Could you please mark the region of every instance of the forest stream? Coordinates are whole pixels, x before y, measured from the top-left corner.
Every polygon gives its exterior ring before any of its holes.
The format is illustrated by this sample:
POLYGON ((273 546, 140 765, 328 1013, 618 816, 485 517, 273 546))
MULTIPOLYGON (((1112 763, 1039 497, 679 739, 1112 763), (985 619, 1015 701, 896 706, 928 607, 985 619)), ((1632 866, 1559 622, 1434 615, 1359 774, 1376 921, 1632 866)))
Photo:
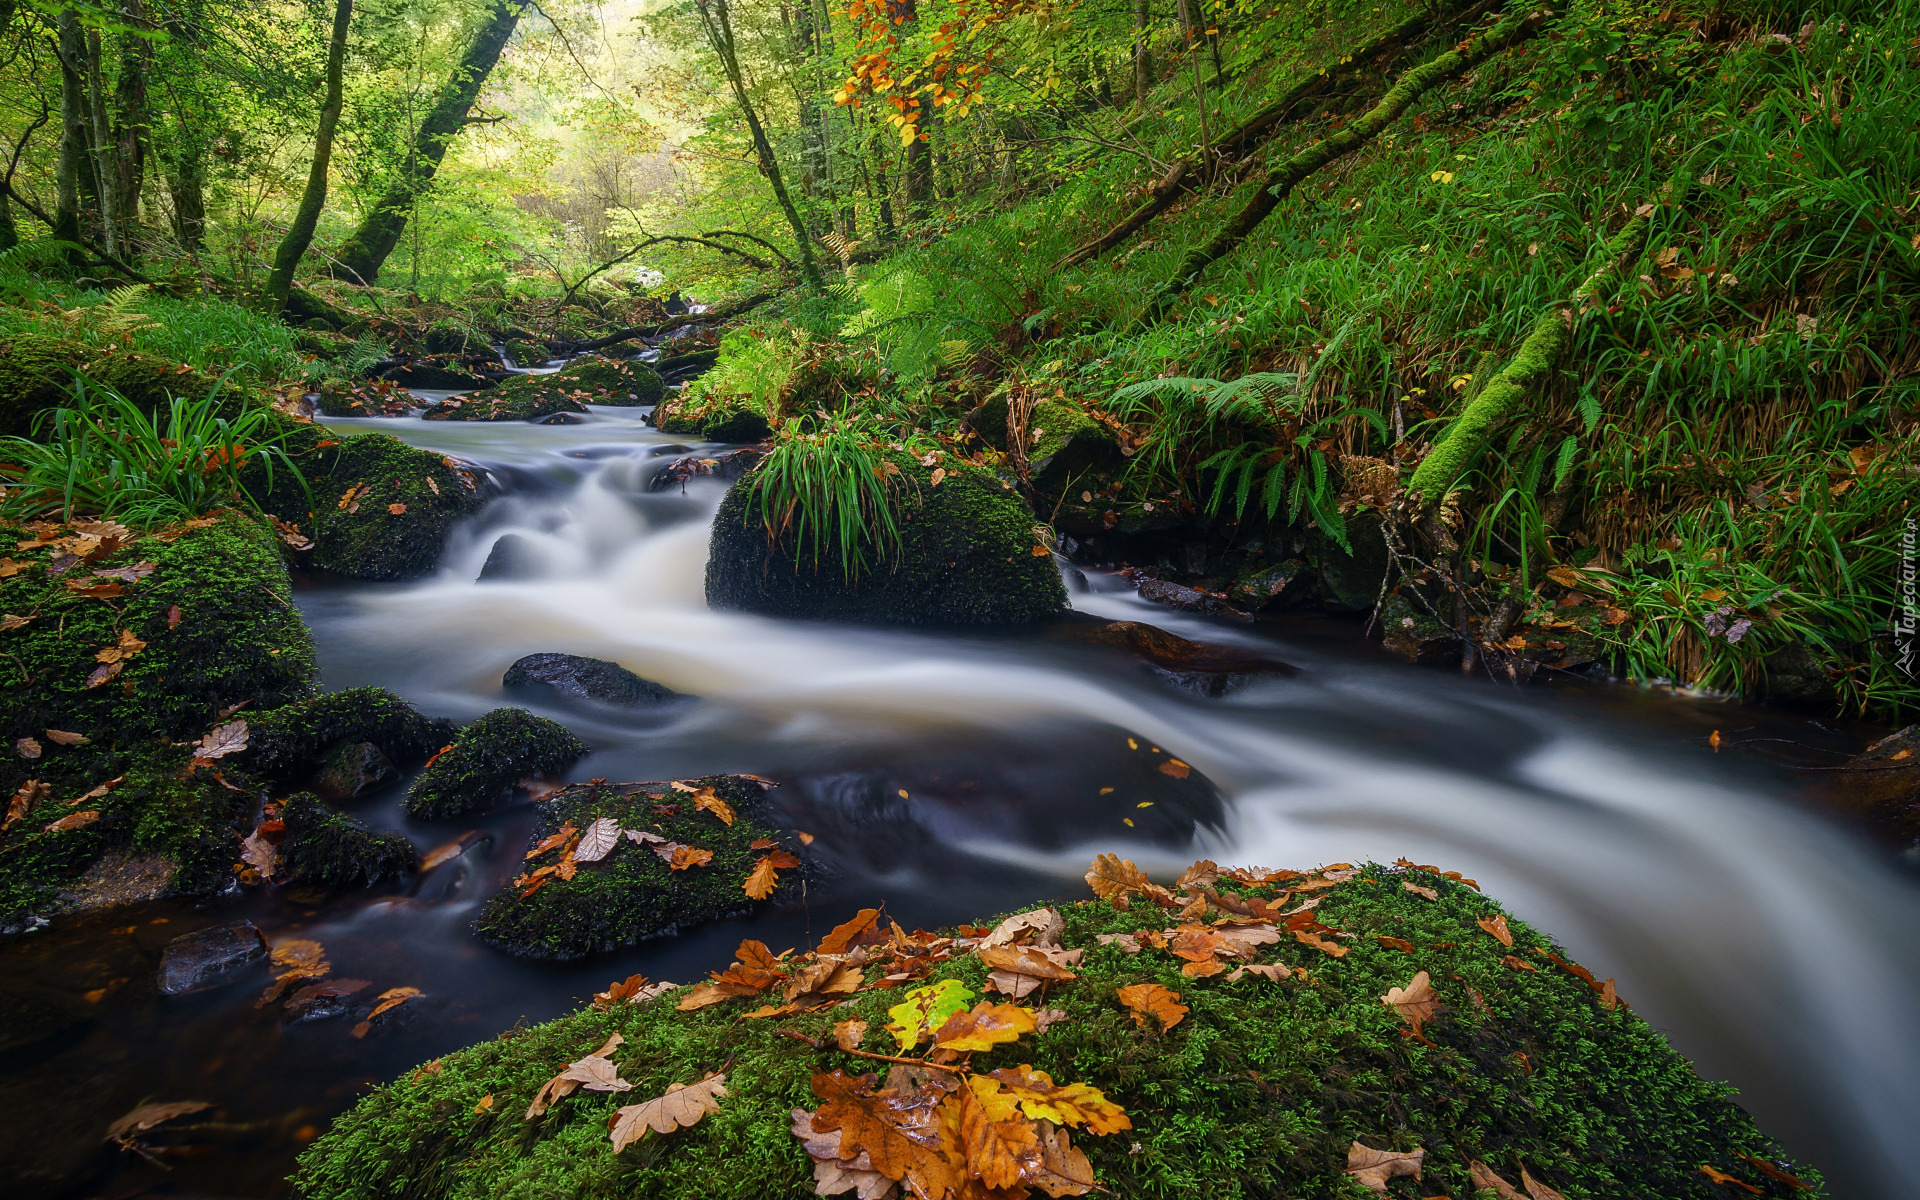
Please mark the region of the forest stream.
POLYGON ((482 946, 468 930, 480 902, 516 870, 534 808, 524 800, 475 821, 411 822, 398 811, 404 776, 351 806, 374 829, 402 832, 424 852, 457 840, 462 849, 398 891, 323 894, 271 888, 207 905, 160 904, 75 920, 0 947, 7 1005, 39 1023, 4 1052, 2 1158, 23 1176, 75 1195, 282 1196, 295 1154, 369 1085, 517 1024, 550 1020, 630 972, 684 983, 723 963, 741 937, 802 946, 857 908, 883 900, 896 921, 930 928, 1073 893, 1092 853, 1118 849, 1157 873, 1192 860, 1292 865, 1408 858, 1457 870, 1558 936, 1710 1077, 1729 1079, 1762 1127, 1824 1172, 1838 1197, 1900 1196, 1920 1104, 1920 896, 1872 848, 1796 798, 1763 761, 1707 749, 1716 727, 1732 741, 1818 736, 1816 722, 1629 689, 1506 688, 1368 658, 1345 626, 1232 624, 1146 605, 1122 578, 1067 568, 1073 606, 1113 619, 1147 620, 1195 640, 1253 648, 1301 668, 1207 699, 1084 648, 1029 636, 877 631, 708 611, 702 589, 709 525, 726 484, 709 478, 652 494, 648 477, 688 447, 642 424, 635 409, 599 409, 573 425, 338 420, 484 465, 501 492, 455 535, 436 575, 412 584, 304 580, 296 597, 319 645, 325 689, 382 684, 431 713, 466 721, 503 702, 501 672, 523 654, 549 650, 611 659, 688 697, 638 716, 609 709, 532 707, 567 724, 594 748, 567 779, 656 780, 715 772, 753 772, 781 783, 770 795, 781 825, 813 832, 823 872, 804 901, 565 966, 526 962, 482 946), (339 975, 422 989, 406 1017, 357 1039, 342 1020, 284 1024, 245 988, 163 999, 153 985, 160 948, 183 931, 249 917, 271 937, 319 940, 339 975), (221 1105, 217 1140, 163 1168, 101 1143, 101 1113, 187 1098, 221 1105), (532 543, 536 577, 476 583, 494 541, 512 531, 532 543), (1163 747, 1215 786, 1175 788, 1143 763, 1163 747))

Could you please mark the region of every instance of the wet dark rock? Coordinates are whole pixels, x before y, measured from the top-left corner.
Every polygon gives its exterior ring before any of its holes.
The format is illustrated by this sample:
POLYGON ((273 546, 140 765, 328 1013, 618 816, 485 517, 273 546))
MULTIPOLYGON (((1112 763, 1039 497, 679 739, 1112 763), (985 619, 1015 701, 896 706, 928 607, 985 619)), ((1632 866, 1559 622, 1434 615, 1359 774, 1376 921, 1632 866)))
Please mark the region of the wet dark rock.
POLYGON ((642 677, 614 662, 559 653, 538 653, 521 658, 511 665, 502 678, 503 686, 509 689, 543 689, 571 699, 584 699, 624 707, 654 704, 673 699, 676 694, 671 689, 642 677))
POLYGON ((538 578, 541 568, 540 559, 530 539, 521 534, 507 533, 496 539, 478 576, 478 581, 512 581, 538 578))
POLYGON ((531 873, 556 861, 558 850, 528 860, 523 878, 508 883, 490 899, 473 927, 480 937, 510 952, 532 958, 571 960, 750 911, 799 896, 803 868, 781 870, 778 887, 768 899, 756 902, 745 895, 740 885, 766 850, 751 848, 756 839, 774 839, 798 858, 803 847, 780 836, 768 817, 762 784, 743 776, 714 776, 685 782, 696 788, 708 787, 733 810, 736 819, 728 826, 668 782, 568 786, 541 805, 542 821, 529 837, 529 849, 568 822, 583 829, 600 817, 612 818, 622 827, 713 852, 710 863, 676 872, 650 846, 622 837, 604 860, 579 864, 571 881, 549 875, 527 896, 531 873))
POLYGON ((1143 599, 1185 611, 1213 615, 1244 615, 1213 594, 1194 588, 1156 579, 1143 579, 1138 586, 1138 594, 1143 599))
POLYGON ((408 815, 422 819, 444 818, 488 808, 506 797, 520 780, 558 774, 589 752, 589 748, 561 724, 512 707, 493 710, 460 731, 449 748, 438 754, 411 786, 403 804, 408 815))
POLYGON ((315 780, 315 790, 329 799, 340 800, 351 799, 375 788, 393 778, 396 772, 393 763, 379 747, 368 741, 356 741, 342 744, 330 753, 315 780))
POLYGON ((369 886, 410 874, 418 867, 418 856, 410 841, 396 834, 375 834, 360 822, 309 793, 297 793, 283 801, 281 817, 286 827, 281 849, 286 859, 288 880, 337 888, 369 886))
POLYGON ((701 436, 706 441, 726 443, 746 443, 759 442, 771 435, 771 426, 766 416, 752 409, 738 409, 707 421, 701 428, 701 436))
POLYGON ((375 687, 362 687, 321 695, 250 717, 249 745, 239 758, 240 764, 274 782, 303 787, 336 747, 354 743, 371 743, 393 762, 408 765, 419 763, 454 740, 458 727, 444 718, 428 718, 391 691, 375 687))
POLYGON ((1293 600, 1300 589, 1297 585, 1308 577, 1308 565, 1301 559, 1289 559, 1280 563, 1259 565, 1244 570, 1228 590, 1228 600, 1248 611, 1257 611, 1286 600, 1293 600))
POLYGON ((1831 704, 1834 692, 1832 679, 1818 656, 1803 643, 1796 642, 1771 652, 1763 662, 1763 678, 1760 690, 1763 697, 1769 701, 1814 705, 1831 704))
POLYGON ((1312 551, 1318 571, 1322 605, 1330 611, 1349 612, 1367 612, 1378 603, 1389 563, 1384 535, 1378 516, 1367 514, 1346 521, 1345 531, 1352 548, 1350 554, 1323 533, 1316 530, 1312 539, 1312 551))
POLYGON ((1394 594, 1382 605, 1377 618, 1381 629, 1383 648, 1408 663, 1426 665, 1459 662, 1462 644, 1445 623, 1402 594, 1394 594))
POLYGON ((1833 769, 1819 772, 1813 791, 1821 801, 1861 819, 1877 832, 1900 844, 1920 844, 1920 725, 1910 725, 1873 743, 1865 751, 1833 769))
POLYGON ((237 921, 179 936, 166 945, 158 975, 158 987, 162 995, 180 995, 216 989, 243 978, 268 959, 266 937, 249 921, 237 921))
POLYGON ((1199 643, 1146 623, 1126 621, 1107 622, 1094 618, 1066 620, 1048 628, 1049 640, 1074 642, 1125 651, 1145 661, 1160 678, 1184 690, 1211 697, 1221 696, 1253 678, 1264 676, 1284 677, 1298 673, 1293 665, 1236 647, 1199 643))
POLYGON ((648 492, 662 492, 677 486, 684 492, 686 483, 695 477, 711 477, 730 481, 739 479, 763 458, 761 450, 748 447, 711 455, 690 454, 674 460, 661 467, 648 481, 647 488, 648 492))
POLYGON ((914 486, 897 489, 894 516, 901 538, 901 550, 850 580, 842 569, 837 544, 818 556, 799 550, 791 532, 773 540, 758 512, 751 474, 729 490, 713 522, 705 594, 711 607, 755 612, 778 617, 921 625, 1014 625, 1049 619, 1067 609, 1065 591, 1050 554, 1036 550, 1035 519, 1020 497, 989 472, 949 456, 941 485, 930 485, 931 469, 899 453, 892 459, 914 486))

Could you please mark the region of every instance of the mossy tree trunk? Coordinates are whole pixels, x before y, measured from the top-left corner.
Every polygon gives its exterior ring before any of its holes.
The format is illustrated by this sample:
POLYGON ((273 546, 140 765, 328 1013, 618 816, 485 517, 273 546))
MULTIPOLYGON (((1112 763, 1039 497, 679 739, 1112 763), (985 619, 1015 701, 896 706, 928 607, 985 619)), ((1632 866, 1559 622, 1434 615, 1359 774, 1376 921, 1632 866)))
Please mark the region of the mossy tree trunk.
POLYGON ((326 71, 326 92, 316 137, 309 177, 299 209, 280 243, 264 293, 268 306, 275 312, 285 306, 299 262, 310 245, 325 201, 332 144, 343 105, 343 71, 348 28, 351 17, 353 0, 336 0, 326 71))
POLYGON ((1154 74, 1151 52, 1149 44, 1151 14, 1149 0, 1135 0, 1133 11, 1134 40, 1132 50, 1133 84, 1134 98, 1137 105, 1145 107, 1153 85, 1154 74))
POLYGON ((1483 35, 1471 37, 1428 62, 1405 73, 1376 106, 1334 134, 1311 145, 1277 165, 1258 184, 1247 204, 1202 246, 1191 251, 1147 304, 1146 322, 1158 321, 1209 266, 1235 251, 1298 184, 1326 166, 1362 148, 1397 120, 1410 106, 1432 89, 1461 75, 1495 55, 1537 33, 1551 16, 1546 10, 1515 9, 1483 35))
POLYGON ((388 187, 340 251, 338 262, 364 285, 373 285, 385 261, 398 244, 418 198, 429 189, 450 143, 469 122, 470 110, 527 8, 529 0, 495 0, 490 12, 414 137, 397 181, 388 187))
POLYGON ((78 246, 81 240, 80 215, 81 178, 87 146, 85 89, 80 67, 85 57, 85 37, 75 9, 62 10, 56 19, 56 52, 61 72, 61 133, 56 171, 57 198, 52 231, 56 239, 78 246))
POLYGON ((767 178, 777 201, 791 228, 807 282, 817 291, 824 285, 810 237, 785 185, 774 151, 749 97, 738 58, 726 0, 694 0, 710 45, 720 60, 752 139, 762 174, 767 178))

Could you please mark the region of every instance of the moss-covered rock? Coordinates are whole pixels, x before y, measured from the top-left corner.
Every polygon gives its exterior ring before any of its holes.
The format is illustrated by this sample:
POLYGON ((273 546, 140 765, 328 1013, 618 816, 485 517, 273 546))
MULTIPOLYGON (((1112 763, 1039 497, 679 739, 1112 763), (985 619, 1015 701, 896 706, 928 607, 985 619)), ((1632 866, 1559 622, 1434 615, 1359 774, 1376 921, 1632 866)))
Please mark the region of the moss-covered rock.
POLYGON ((742 408, 711 417, 701 426, 700 435, 706 441, 726 443, 748 443, 759 442, 771 435, 772 429, 768 419, 758 411, 748 408, 742 408))
POLYGON ((705 864, 674 871, 651 847, 623 837, 603 860, 578 864, 573 879, 531 878, 532 872, 558 860, 559 849, 529 861, 522 881, 510 882, 490 899, 474 927, 478 935, 512 953, 535 958, 574 960, 786 900, 800 891, 801 870, 782 871, 778 888, 766 899, 755 901, 743 891, 744 881, 766 849, 752 849, 753 842, 776 837, 767 821, 761 785, 738 776, 716 776, 683 782, 697 789, 708 788, 733 811, 732 824, 696 806, 691 795, 666 782, 568 787, 542 805, 542 820, 529 841, 529 850, 568 824, 581 831, 603 816, 627 829, 646 832, 679 845, 712 853, 705 864))
POLYGON ((431 354, 458 354, 473 348, 485 349, 488 339, 463 323, 444 319, 432 323, 421 331, 418 338, 420 345, 431 354))
POLYGON ((1036 489, 1053 496, 1091 474, 1115 470, 1125 463, 1117 442, 1109 432, 1074 405, 1058 399, 1049 399, 1036 404, 1029 415, 1027 459, 1030 479, 1036 489))
POLYGON ((849 583, 834 553, 799 560, 790 537, 772 538, 759 515, 750 473, 727 493, 713 524, 705 590, 710 606, 789 617, 922 625, 998 625, 1032 623, 1066 610, 1065 591, 1050 554, 1035 552, 1034 518, 1020 498, 987 471, 950 456, 943 461, 943 482, 932 485, 931 470, 903 453, 894 457, 904 481, 895 491, 895 516, 902 538, 902 550, 849 583))
POLYGON ((638 406, 658 403, 664 392, 664 385, 659 374, 650 366, 639 361, 611 359, 596 355, 587 355, 575 359, 553 375, 541 377, 587 403, 614 406, 638 406))
POLYGON ((237 759, 249 769, 281 785, 305 784, 336 747, 346 744, 369 742, 397 764, 415 765, 454 741, 459 728, 450 720, 426 717, 400 697, 383 688, 361 687, 312 697, 250 717, 249 747, 237 759))
POLYGON ((542 420, 564 414, 584 414, 589 411, 584 402, 570 394, 577 389, 549 383, 550 376, 517 375, 479 394, 451 397, 427 409, 422 418, 435 421, 475 421, 542 420))
MULTIPOLYGON (((84 735, 97 746, 131 745, 158 737, 177 740, 200 736, 221 708, 243 702, 273 708, 309 694, 317 674, 311 637, 292 605, 291 584, 277 542, 261 521, 231 511, 194 528, 131 538, 122 547, 101 556, 99 540, 71 530, 38 548, 13 551, 7 561, 18 567, 0 582, 0 610, 27 621, 0 635, 0 732, 8 743, 53 729, 84 735), (74 556, 81 553, 97 555, 90 563, 74 556)), ((25 530, 8 528, 5 540, 33 539, 25 530)))
MULTIPOLYGON (((1071 981, 1052 984, 1028 1005, 1058 1011, 1045 1030, 969 1058, 974 1073, 1027 1063, 1061 1083, 1088 1083, 1126 1112, 1132 1128, 1116 1135, 1071 1134, 1108 1194, 1131 1197, 1367 1197, 1346 1170, 1351 1145, 1426 1153, 1421 1181, 1394 1180, 1388 1194, 1477 1196, 1469 1165, 1479 1161, 1514 1184, 1526 1173, 1572 1200, 1624 1197, 1713 1198, 1723 1194, 1700 1169, 1705 1163, 1766 1196, 1819 1195, 1819 1178, 1787 1161, 1720 1084, 1704 1080, 1643 1020, 1555 962, 1549 937, 1510 917, 1511 951, 1479 926, 1501 910, 1468 887, 1425 871, 1372 865, 1322 892, 1314 917, 1344 933, 1338 958, 1291 938, 1258 947, 1256 959, 1290 967, 1289 979, 1188 977, 1173 954, 1098 941, 1178 921, 1155 910, 1120 912, 1103 902, 1060 905, 1064 946, 1084 952, 1071 981), (1117 991, 1141 983, 1173 990, 1185 1012, 1170 1029, 1130 1013, 1117 991), (1416 1036, 1383 995, 1425 971, 1440 1006, 1416 1036), (1759 1172, 1754 1159, 1800 1175, 1804 1192, 1759 1172), (1403 878, 1437 894, 1430 901, 1401 887, 1403 878)), ((352 1200, 401 1194, 423 1200, 611 1194, 727 1200, 797 1200, 815 1194, 810 1159, 790 1131, 793 1108, 815 1109, 814 1073, 886 1070, 835 1047, 835 1023, 865 1021, 868 1051, 899 1053, 881 1030, 902 991, 875 986, 890 964, 866 966, 866 987, 847 1003, 743 1021, 765 994, 679 1012, 680 992, 580 1013, 458 1051, 367 1095, 304 1154, 293 1185, 302 1200, 352 1200), (612 1111, 723 1070, 728 1094, 700 1124, 613 1153, 607 1134, 612 1111), (537 1091, 561 1065, 593 1052, 617 1032, 625 1041, 610 1057, 633 1090, 615 1095, 577 1091, 535 1121, 522 1118, 537 1091)), ((983 996, 987 967, 962 942, 918 984, 950 979, 983 996)))
POLYGON ((310 479, 313 496, 313 566, 357 578, 382 580, 415 579, 430 572, 438 561, 454 522, 478 510, 484 500, 477 471, 457 467, 452 460, 383 434, 363 434, 342 439, 334 446, 319 446, 297 460, 310 479))
POLYGON ((546 346, 542 343, 520 340, 511 340, 505 343, 504 349, 509 360, 516 365, 523 368, 529 368, 541 365, 552 357, 546 346))
POLYGON ((689 405, 683 393, 662 399, 650 416, 651 422, 663 433, 676 436, 700 436, 707 423, 720 417, 720 413, 709 413, 695 406, 689 405))
POLYGON ((65 401, 73 379, 73 373, 86 358, 84 349, 75 343, 35 334, 19 333, 0 339, 0 436, 29 436, 37 416, 65 401))
POLYGON ((323 415, 333 417, 402 417, 421 405, 420 401, 409 392, 386 381, 350 381, 338 379, 327 379, 318 388, 318 408, 323 415))
POLYGON ((409 816, 425 819, 445 818, 484 809, 505 798, 520 779, 559 773, 589 752, 589 748, 564 726, 521 709, 509 707, 493 710, 459 731, 449 748, 436 756, 410 788, 404 803, 409 816))
POLYGON ((280 818, 286 826, 280 849, 285 858, 287 880, 318 884, 332 888, 371 886, 412 873, 418 866, 418 854, 407 839, 396 834, 375 834, 359 821, 305 791, 281 801, 280 818))

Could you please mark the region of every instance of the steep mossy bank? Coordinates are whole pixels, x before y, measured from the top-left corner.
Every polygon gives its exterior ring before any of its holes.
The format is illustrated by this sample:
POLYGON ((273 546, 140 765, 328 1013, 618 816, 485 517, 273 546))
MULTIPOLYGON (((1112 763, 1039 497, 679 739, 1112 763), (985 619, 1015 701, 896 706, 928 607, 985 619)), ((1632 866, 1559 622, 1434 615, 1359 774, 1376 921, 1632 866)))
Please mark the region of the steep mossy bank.
MULTIPOLYGON (((1703 1080, 1627 1005, 1575 974, 1553 943, 1465 885, 1426 870, 1373 865, 1299 881, 1319 900, 1300 937, 1272 936, 1250 957, 1290 968, 1288 978, 1183 975, 1181 956, 1146 945, 1135 955, 1100 935, 1146 935, 1182 919, 1136 893, 1131 912, 1101 901, 1062 905, 1061 947, 1085 955, 1027 1005, 1056 1014, 1043 1030, 972 1058, 972 1072, 1027 1063, 1060 1083, 1089 1083, 1126 1112, 1132 1129, 1114 1136, 1073 1135, 1106 1193, 1134 1197, 1356 1197, 1370 1194, 1346 1172, 1352 1145, 1425 1154, 1423 1177, 1385 1184, 1391 1196, 1483 1196, 1469 1176, 1476 1162, 1512 1183, 1526 1175, 1571 1200, 1640 1196, 1708 1200, 1726 1195, 1705 1169, 1731 1176, 1757 1195, 1819 1195, 1819 1179, 1785 1162, 1722 1085, 1703 1080), (1117 989, 1153 983, 1174 992, 1185 1013, 1168 1029, 1125 1008, 1117 989), (1440 1008, 1414 1027, 1381 998, 1426 971, 1440 1008), (1808 1190, 1780 1181, 1790 1171, 1808 1190)), ((303 1155, 294 1188, 303 1200, 619 1195, 756 1199, 815 1195, 810 1159, 792 1133, 792 1109, 815 1109, 814 1073, 884 1071, 888 1066, 835 1049, 836 1023, 865 1021, 867 1050, 900 1053, 880 1030, 907 987, 954 979, 984 997, 988 966, 973 952, 984 926, 943 931, 953 942, 887 928, 884 917, 851 953, 865 984, 849 1001, 749 1017, 767 993, 680 1011, 695 998, 685 989, 516 1030, 426 1065, 367 1095, 303 1155), (727 1094, 700 1124, 613 1153, 607 1135, 612 1110, 697 1081, 724 1070, 727 1094), (617 1034, 625 1040, 610 1056, 631 1090, 612 1095, 580 1090, 532 1120, 523 1116, 543 1083, 617 1034), (903 958, 921 965, 898 987, 876 986, 903 958)), ((1214 894, 1243 904, 1253 896, 1222 876, 1214 894)))
MULTIPOLYGON (((777 831, 767 822, 761 784, 741 776, 715 776, 691 780, 628 784, 575 784, 548 798, 528 849, 561 839, 549 848, 565 853, 566 832, 585 831, 602 818, 647 835, 647 841, 623 836, 603 858, 574 865, 570 878, 539 876, 510 882, 490 899, 474 927, 482 938, 510 952, 533 958, 577 959, 789 899, 799 891, 800 871, 783 871, 776 889, 761 898, 751 897, 742 887, 758 859, 779 842, 777 831), (669 846, 683 846, 697 852, 673 867, 669 846), (717 798, 728 817, 695 799, 704 789, 717 798)), ((529 877, 551 861, 533 854, 528 863, 529 877)))
POLYGON ((1018 625, 1043 620, 1065 611, 1065 591, 1050 554, 1036 543, 1033 515, 1011 488, 989 472, 948 456, 935 468, 897 451, 885 460, 899 472, 890 500, 900 533, 899 550, 885 554, 866 572, 849 581, 834 547, 817 556, 798 551, 793 535, 772 536, 761 512, 756 487, 761 474, 749 473, 727 493, 713 523, 705 589, 709 606, 774 616, 914 625, 1018 625))

